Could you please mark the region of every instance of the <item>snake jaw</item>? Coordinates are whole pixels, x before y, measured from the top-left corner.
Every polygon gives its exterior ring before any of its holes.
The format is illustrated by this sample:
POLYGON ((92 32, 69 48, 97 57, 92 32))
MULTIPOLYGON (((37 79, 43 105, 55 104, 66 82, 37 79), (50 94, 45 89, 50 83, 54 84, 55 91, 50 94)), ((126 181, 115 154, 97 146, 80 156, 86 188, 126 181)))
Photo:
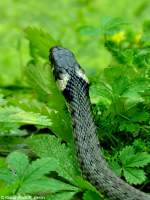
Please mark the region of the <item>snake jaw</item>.
POLYGON ((60 74, 60 79, 57 79, 57 83, 60 90, 63 91, 64 91, 70 78, 70 75, 66 73, 62 74, 64 73, 60 74))

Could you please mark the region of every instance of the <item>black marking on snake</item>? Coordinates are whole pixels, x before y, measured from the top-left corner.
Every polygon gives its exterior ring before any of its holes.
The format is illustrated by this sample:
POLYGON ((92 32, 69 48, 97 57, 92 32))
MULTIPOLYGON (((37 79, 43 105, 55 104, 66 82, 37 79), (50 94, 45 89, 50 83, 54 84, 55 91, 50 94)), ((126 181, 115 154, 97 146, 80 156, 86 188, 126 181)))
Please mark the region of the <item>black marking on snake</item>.
POLYGON ((89 96, 89 84, 85 75, 83 71, 77 61, 73 53, 69 50, 59 46, 57 46, 50 49, 50 54, 49 58, 52 65, 53 71, 56 81, 58 81, 60 87, 67 102, 69 109, 72 113, 73 135, 75 139, 75 145, 79 162, 82 172, 91 183, 102 193, 108 197, 112 200, 150 200, 150 195, 147 194, 131 186, 115 175, 113 171, 110 169, 102 155, 98 138, 96 134, 96 126, 94 122, 91 108, 91 104, 89 96))

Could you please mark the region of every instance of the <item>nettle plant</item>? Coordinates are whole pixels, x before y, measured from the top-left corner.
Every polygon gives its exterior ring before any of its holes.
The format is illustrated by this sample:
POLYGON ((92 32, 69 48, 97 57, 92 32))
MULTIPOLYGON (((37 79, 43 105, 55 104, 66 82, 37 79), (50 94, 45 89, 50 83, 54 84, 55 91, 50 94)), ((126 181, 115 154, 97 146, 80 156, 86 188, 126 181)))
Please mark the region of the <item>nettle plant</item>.
MULTIPOLYGON (((130 30, 120 31, 114 34, 115 26, 112 21, 112 26, 107 29, 107 23, 111 23, 111 19, 106 22, 105 45, 112 55, 112 62, 109 67, 105 68, 99 79, 91 86, 91 99, 93 99, 94 105, 93 104, 97 126, 99 127, 99 137, 103 146, 106 151, 106 156, 112 167, 118 175, 124 177, 128 183, 136 185, 139 184, 146 184, 148 190, 149 178, 149 169, 148 165, 149 161, 150 143, 150 73, 150 48, 146 30, 143 34, 134 32, 130 30), (112 157, 107 154, 111 151, 112 157)), ((122 23, 118 21, 121 27, 122 23)))
MULTIPOLYGON (((29 27, 24 31, 29 42, 30 60, 25 68, 25 71, 28 82, 28 86, 12 89, 7 88, 0 90, 0 135, 2 139, 1 146, 1 150, 4 158, 0 157, 0 195, 10 195, 23 196, 30 195, 31 200, 35 196, 43 196, 48 200, 69 200, 73 199, 94 200, 105 199, 89 182, 82 178, 80 170, 75 157, 71 126, 71 122, 64 99, 58 90, 55 83, 48 61, 49 48, 54 45, 60 44, 60 42, 55 40, 47 33, 36 28, 29 27)), ((127 29, 122 28, 126 23, 118 19, 105 18, 102 22, 101 29, 93 27, 82 27, 80 30, 83 36, 87 34, 91 43, 90 35, 100 35, 100 39, 111 54, 112 58, 111 64, 101 72, 91 78, 90 96, 92 102, 94 115, 100 142, 105 157, 116 174, 143 191, 148 191, 150 180, 150 172, 149 168, 150 160, 150 68, 150 43, 148 35, 149 25, 144 25, 144 32, 140 34, 127 29)))

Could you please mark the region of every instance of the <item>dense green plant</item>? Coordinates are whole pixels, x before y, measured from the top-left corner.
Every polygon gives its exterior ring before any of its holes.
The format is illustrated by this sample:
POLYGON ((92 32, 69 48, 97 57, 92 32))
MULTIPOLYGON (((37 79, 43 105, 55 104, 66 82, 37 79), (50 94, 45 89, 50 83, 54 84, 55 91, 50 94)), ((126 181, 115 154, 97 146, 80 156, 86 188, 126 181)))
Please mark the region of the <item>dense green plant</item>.
MULTIPOLYGON (((79 199, 88 200, 105 199, 89 182, 82 178, 80 169, 76 161, 72 137, 71 120, 63 97, 57 88, 48 62, 49 48, 55 45, 60 45, 61 41, 55 41, 51 35, 40 29, 32 27, 25 28, 25 36, 28 40, 30 58, 24 70, 27 80, 21 86, 5 87, 0 90, 0 132, 1 140, 0 151, 3 157, 0 157, 0 195, 31 195, 31 199, 35 196, 45 196, 47 200, 63 200, 79 199)), ((110 65, 102 71, 93 75, 92 72, 88 71, 89 78, 91 82, 90 93, 96 124, 98 128, 98 133, 103 151, 105 157, 116 174, 124 179, 130 184, 136 185, 147 192, 150 181, 150 173, 149 169, 150 159, 150 92, 150 53, 148 36, 148 24, 144 25, 145 32, 141 36, 128 28, 122 29, 128 23, 118 18, 114 19, 107 17, 103 19, 99 28, 89 26, 80 27, 78 31, 84 37, 88 36, 89 43, 92 42, 91 36, 98 36, 112 56, 110 65)))

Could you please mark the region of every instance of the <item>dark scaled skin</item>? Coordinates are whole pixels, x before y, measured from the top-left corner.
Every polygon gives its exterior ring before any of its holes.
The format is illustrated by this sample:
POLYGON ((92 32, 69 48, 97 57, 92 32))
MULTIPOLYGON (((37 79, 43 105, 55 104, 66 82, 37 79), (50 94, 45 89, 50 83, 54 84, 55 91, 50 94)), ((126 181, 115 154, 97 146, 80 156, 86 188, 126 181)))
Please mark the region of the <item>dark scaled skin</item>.
POLYGON ((65 87, 62 92, 67 102, 72 118, 73 131, 76 150, 78 161, 79 159, 80 166, 84 175, 99 191, 112 200, 150 200, 150 195, 138 190, 131 186, 115 175, 113 171, 109 167, 102 154, 100 150, 100 146, 98 138, 96 134, 96 127, 94 123, 93 116, 91 109, 91 105, 89 95, 89 85, 84 76, 82 77, 80 73, 76 73, 81 69, 72 52, 69 51, 69 50, 59 46, 57 46, 50 49, 50 62, 52 63, 54 75, 57 82, 60 78, 63 81, 64 76, 61 75, 67 75, 67 81, 65 81, 65 87))

